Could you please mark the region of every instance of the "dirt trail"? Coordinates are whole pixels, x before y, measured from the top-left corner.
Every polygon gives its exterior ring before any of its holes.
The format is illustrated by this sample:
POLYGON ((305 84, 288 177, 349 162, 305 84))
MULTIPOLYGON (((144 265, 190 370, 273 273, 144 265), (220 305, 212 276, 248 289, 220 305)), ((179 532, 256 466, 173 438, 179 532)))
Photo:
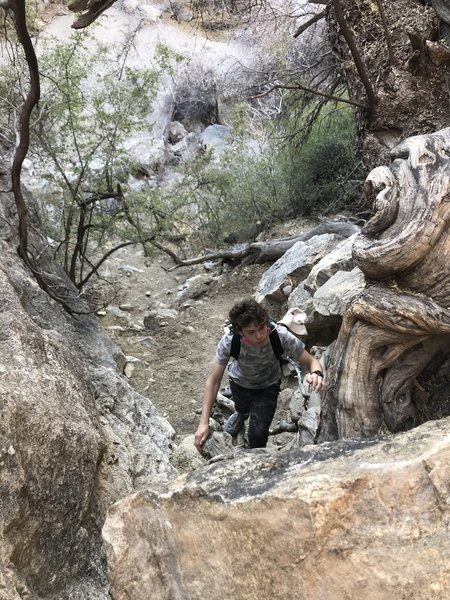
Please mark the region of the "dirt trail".
MULTIPOLYGON (((167 418, 176 431, 176 442, 195 431, 199 420, 195 410, 201 407, 204 384, 214 359, 216 345, 223 332, 223 325, 227 317, 230 306, 238 299, 252 295, 268 264, 233 268, 215 276, 206 293, 201 296, 187 309, 180 308, 176 302, 177 288, 193 275, 207 272, 203 265, 184 267, 167 272, 174 264, 167 255, 151 260, 145 258, 142 252, 126 248, 113 256, 104 275, 114 283, 112 287, 117 296, 100 319, 111 338, 120 346, 125 354, 139 359, 132 374, 130 381, 134 388, 152 401, 160 414, 167 418), (165 319, 166 326, 149 328, 144 327, 144 320, 154 302, 160 302, 178 310, 178 319, 165 319), (126 274, 127 266, 139 269, 126 274), (127 310, 118 310, 120 305, 127 310)), ((281 224, 266 234, 265 238, 284 237, 310 229, 315 224, 305 219, 281 224)))
POLYGON ((256 265, 234 269, 215 277, 204 295, 194 301, 192 306, 186 309, 180 308, 175 301, 178 286, 193 275, 206 272, 202 266, 181 268, 171 272, 164 270, 174 265, 169 258, 162 258, 150 263, 138 252, 132 254, 124 252, 116 255, 109 265, 108 278, 115 279, 114 290, 118 295, 113 304, 108 307, 105 315, 99 317, 108 334, 122 349, 125 354, 138 359, 130 380, 134 388, 152 401, 160 414, 167 418, 176 431, 176 441, 195 431, 198 421, 196 409, 200 408, 205 380, 213 362, 217 343, 223 332, 223 325, 231 305, 238 299, 253 294, 255 287, 267 265, 256 265), (144 319, 154 302, 161 302, 178 311, 178 319, 167 318, 164 326, 147 329, 144 325, 144 319), (123 268, 129 271, 129 266, 140 270, 121 274, 123 268))
MULTIPOLYGON (((198 421, 196 409, 200 407, 205 379, 213 362, 217 342, 223 331, 223 325, 230 307, 236 300, 253 294, 255 287, 267 265, 236 268, 215 277, 207 292, 185 311, 175 304, 177 287, 194 274, 205 273, 203 265, 167 272, 174 265, 168 257, 147 260, 141 251, 127 248, 114 254, 101 274, 113 284, 99 283, 102 297, 114 296, 103 316, 98 316, 109 335, 122 349, 125 354, 138 359, 130 379, 131 384, 154 403, 160 414, 166 416, 177 432, 176 442, 195 431, 198 421), (161 302, 180 311, 177 319, 166 319, 166 326, 147 329, 143 324, 153 302, 161 302)), ((142 21, 142 12, 138 10, 128 12, 117 4, 111 7, 98 21, 91 35, 112 48, 134 31, 134 41, 128 57, 128 65, 152 65, 155 47, 162 42, 189 58, 189 69, 193 70, 195 65, 211 69, 220 77, 237 62, 249 64, 258 52, 258 48, 250 48, 241 37, 218 32, 206 34, 190 23, 176 23, 168 12, 151 22, 147 20, 142 21)), ((59 8, 58 13, 45 28, 43 35, 67 41, 74 32, 71 28, 73 17, 65 8, 59 8)), ((164 129, 167 118, 162 90, 162 100, 156 101, 151 119, 153 124, 153 135, 157 138, 164 129)), ((298 224, 279 224, 278 235, 283 236, 298 233, 298 224)), ((93 40, 87 39, 84 43, 94 49, 93 40)), ((277 237, 277 231, 272 231, 267 237, 277 237)))

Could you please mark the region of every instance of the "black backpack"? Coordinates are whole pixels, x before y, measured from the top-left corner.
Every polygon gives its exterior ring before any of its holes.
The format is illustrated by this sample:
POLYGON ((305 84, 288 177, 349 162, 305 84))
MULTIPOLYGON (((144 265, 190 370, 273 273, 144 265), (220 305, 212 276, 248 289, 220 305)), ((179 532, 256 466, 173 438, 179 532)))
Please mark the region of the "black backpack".
MULTIPOLYGON (((269 338, 275 357, 280 361, 284 351, 281 342, 280 338, 277 331, 275 327, 270 333, 269 338)), ((238 360, 240 354, 241 344, 241 335, 237 333, 230 332, 234 334, 233 335, 230 350, 230 356, 237 360, 238 360)), ((269 325, 274 326, 277 324, 274 322, 270 322, 269 325)))

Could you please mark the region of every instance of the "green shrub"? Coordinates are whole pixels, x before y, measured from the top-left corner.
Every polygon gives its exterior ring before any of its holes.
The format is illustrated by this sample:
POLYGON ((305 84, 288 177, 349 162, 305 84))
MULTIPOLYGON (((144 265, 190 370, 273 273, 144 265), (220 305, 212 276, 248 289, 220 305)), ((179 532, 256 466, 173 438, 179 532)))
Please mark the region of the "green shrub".
POLYGON ((68 44, 49 39, 43 49, 40 59, 41 85, 42 90, 40 115, 32 128, 34 160, 50 181, 51 194, 41 193, 40 200, 48 232, 57 242, 55 254, 74 283, 81 288, 96 271, 96 265, 111 253, 111 240, 117 240, 118 245, 148 241, 158 235, 160 228, 158 217, 145 192, 131 192, 127 187, 128 173, 138 169, 132 164, 125 150, 125 143, 128 137, 140 131, 151 131, 149 117, 162 73, 171 73, 172 61, 178 62, 183 59, 161 44, 156 48, 154 65, 150 68, 131 68, 125 62, 134 40, 127 40, 117 51, 116 58, 109 53, 110 49, 89 37, 89 32, 75 33, 68 44))
MULTIPOLYGON (((204 156, 201 165, 196 158, 196 169, 190 168, 191 199, 202 189, 202 202, 197 204, 199 218, 203 220, 203 229, 209 232, 212 239, 230 238, 239 241, 251 238, 274 222, 301 215, 323 215, 352 208, 359 200, 361 192, 362 174, 355 143, 355 130, 351 111, 346 107, 324 113, 305 144, 297 145, 295 136, 288 130, 293 124, 287 120, 287 125, 271 124, 271 130, 259 135, 253 130, 251 144, 246 135, 247 121, 243 105, 236 109, 229 151, 216 162, 212 154, 204 156)), ((186 181, 181 181, 176 195, 186 186, 186 181)))
POLYGON ((314 126, 306 144, 299 148, 292 144, 284 147, 280 152, 279 159, 281 170, 288 184, 288 194, 287 205, 294 215, 325 214, 352 208, 359 203, 363 176, 356 146, 356 133, 351 109, 342 107, 337 110, 329 111, 323 115, 321 121, 314 126))

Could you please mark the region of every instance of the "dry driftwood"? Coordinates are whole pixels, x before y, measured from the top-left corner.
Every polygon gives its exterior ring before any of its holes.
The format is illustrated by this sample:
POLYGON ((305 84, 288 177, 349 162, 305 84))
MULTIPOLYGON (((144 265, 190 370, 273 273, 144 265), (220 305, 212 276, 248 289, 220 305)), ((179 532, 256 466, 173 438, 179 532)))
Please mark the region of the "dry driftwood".
POLYGON ((377 433, 384 422, 391 432, 411 428, 417 422, 413 400, 413 383, 431 359, 439 353, 448 354, 450 347, 450 235, 450 127, 433 134, 409 138, 393 150, 394 161, 390 168, 380 167, 371 172, 366 183, 367 189, 377 192, 374 216, 355 240, 353 251, 355 261, 370 281, 363 293, 348 309, 331 355, 327 373, 327 384, 323 399, 319 441, 347 437, 369 437, 377 433))
POLYGON ((332 233, 340 236, 344 238, 352 235, 360 231, 360 227, 350 221, 334 220, 327 218, 323 218, 319 225, 307 232, 294 236, 263 241, 259 241, 240 245, 210 253, 193 258, 184 260, 178 257, 171 251, 170 255, 174 260, 176 264, 171 270, 181 266, 187 266, 214 260, 225 260, 239 262, 242 264, 259 264, 274 261, 278 259, 298 241, 306 241, 317 235, 328 234, 332 233))

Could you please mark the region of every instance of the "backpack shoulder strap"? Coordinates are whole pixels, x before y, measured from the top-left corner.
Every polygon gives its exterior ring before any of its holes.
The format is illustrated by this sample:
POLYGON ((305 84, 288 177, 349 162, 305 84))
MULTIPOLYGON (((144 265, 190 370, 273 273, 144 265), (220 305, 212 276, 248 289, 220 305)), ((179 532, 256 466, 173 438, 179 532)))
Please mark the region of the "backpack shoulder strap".
MULTIPOLYGON (((269 335, 269 339, 275 356, 279 361, 282 357, 284 350, 280 338, 276 329, 274 328, 269 335)), ((237 360, 238 360, 240 354, 241 346, 241 337, 239 333, 234 333, 232 339, 230 349, 230 356, 237 360)))
POLYGON ((230 356, 234 358, 236 360, 238 360, 240 353, 241 345, 240 334, 238 333, 234 333, 232 338, 230 350, 230 356))
POLYGON ((283 355, 284 349, 283 349, 281 341, 277 331, 275 327, 270 333, 269 336, 273 351, 277 359, 280 360, 282 355, 283 355))

